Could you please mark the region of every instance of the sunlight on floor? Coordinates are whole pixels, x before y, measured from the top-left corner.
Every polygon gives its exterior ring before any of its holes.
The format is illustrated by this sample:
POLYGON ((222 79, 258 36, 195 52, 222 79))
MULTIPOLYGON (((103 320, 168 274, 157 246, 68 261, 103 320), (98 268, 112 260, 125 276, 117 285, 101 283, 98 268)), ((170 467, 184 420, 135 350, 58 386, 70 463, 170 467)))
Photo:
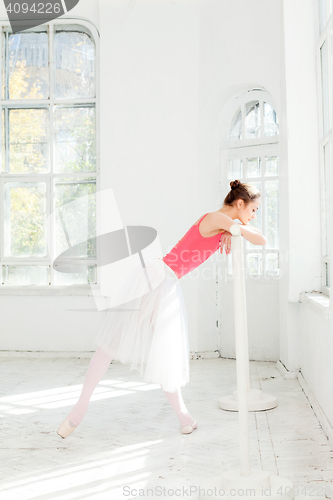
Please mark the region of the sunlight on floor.
MULTIPOLYGON (((128 367, 121 364, 113 364, 97 387, 85 418, 71 435, 63 440, 55 431, 79 396, 89 359, 55 359, 50 367, 50 360, 21 358, 4 360, 0 367, 0 376, 6 381, 0 402, 1 428, 0 468, 1 500, 31 500, 46 498, 54 500, 114 500, 143 498, 139 490, 169 491, 201 486, 206 479, 239 467, 239 429, 237 412, 223 411, 218 406, 219 397, 235 390, 236 376, 235 360, 221 359, 191 360, 191 381, 183 390, 184 400, 189 410, 198 422, 198 428, 190 435, 181 434, 178 420, 158 384, 145 384, 137 373, 128 371, 128 367)), ((261 469, 289 479, 299 488, 309 487, 324 488, 331 486, 333 474, 333 453, 318 421, 297 379, 284 379, 277 369, 275 363, 250 361, 251 387, 278 397, 278 406, 271 411, 249 412, 251 467, 261 469)), ((184 493, 184 497, 195 500, 197 495, 184 493)), ((301 493, 296 500, 306 500, 301 493)), ((151 495, 147 498, 157 498, 157 494, 151 495)))
POLYGON ((47 490, 52 483, 52 498, 71 499, 82 498, 82 493, 72 492, 68 494, 68 491, 73 484, 80 485, 80 489, 84 488, 85 496, 89 493, 94 493, 124 485, 122 480, 112 480, 112 477, 122 474, 130 474, 131 479, 126 481, 127 484, 133 484, 137 485, 137 481, 141 480, 140 484, 146 484, 142 480, 147 479, 151 476, 150 472, 133 475, 133 472, 139 471, 145 468, 147 456, 151 453, 151 447, 160 444, 164 441, 160 439, 159 440, 149 441, 123 447, 103 453, 97 453, 93 460, 85 458, 80 461, 82 463, 74 465, 68 464, 65 470, 59 471, 51 471, 47 473, 36 475, 32 478, 28 478, 21 480, 8 481, 6 485, 6 493, 14 489, 17 494, 25 491, 29 484, 39 483, 40 484, 48 484, 47 490), (97 469, 99 481, 103 480, 103 484, 96 487, 89 487, 95 476, 97 469))
MULTIPOLYGON (((40 409, 51 409, 69 406, 73 406, 77 401, 81 393, 83 384, 67 387, 61 387, 43 391, 34 392, 12 396, 7 396, 0 398, 0 410, 2 418, 6 414, 18 414, 31 413, 40 409), (17 406, 34 407, 37 410, 16 408, 17 406), (3 405, 3 403, 11 403, 12 405, 3 405)), ((95 401, 131 394, 136 391, 160 389, 159 384, 147 384, 140 382, 124 382, 117 380, 103 380, 97 386, 90 401, 95 401)))

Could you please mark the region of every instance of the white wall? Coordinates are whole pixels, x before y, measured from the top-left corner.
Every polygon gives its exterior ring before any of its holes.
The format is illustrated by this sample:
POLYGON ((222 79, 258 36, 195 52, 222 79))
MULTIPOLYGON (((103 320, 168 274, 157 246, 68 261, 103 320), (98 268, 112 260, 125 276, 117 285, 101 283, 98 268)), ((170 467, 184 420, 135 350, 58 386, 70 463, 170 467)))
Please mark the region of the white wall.
POLYGON ((300 353, 300 370, 309 387, 323 411, 331 427, 331 437, 333 434, 333 399, 331 396, 333 393, 333 367, 332 363, 333 355, 333 339, 332 334, 333 330, 332 313, 330 319, 325 319, 319 314, 310 309, 306 304, 301 304, 300 311, 300 328, 301 332, 300 353))
MULTIPOLYGON (((329 309, 330 318, 325 318, 319 307, 316 312, 309 308, 308 302, 299 303, 299 294, 303 292, 321 291, 321 259, 323 252, 321 245, 321 214, 319 174, 319 106, 317 90, 316 43, 316 3, 311 0, 284 0, 284 32, 283 36, 285 59, 285 81, 283 103, 284 133, 284 145, 283 158, 286 165, 286 174, 289 180, 285 198, 287 202, 281 215, 288 225, 282 249, 295 252, 295 259, 282 264, 285 278, 281 283, 280 293, 281 303, 280 358, 289 370, 299 369, 327 419, 329 427, 333 428, 332 382, 333 336, 333 302, 331 294, 329 309)), ((333 269, 331 269, 331 284, 333 276, 333 269)))
MULTIPOLYGON (((200 17, 201 21, 200 44, 199 145, 199 159, 200 163, 198 183, 202 187, 199 201, 201 212, 212 211, 221 208, 223 199, 228 192, 223 193, 222 201, 217 199, 218 168, 219 167, 218 144, 220 128, 224 107, 232 97, 251 88, 264 87, 275 103, 275 109, 280 115, 280 35, 281 5, 279 1, 256 0, 252 1, 228 2, 219 0, 201 3, 200 17)), ((250 359, 273 360, 279 359, 279 348, 278 344, 279 328, 278 310, 279 306, 278 289, 279 283, 257 284, 249 282, 246 286, 250 359)), ((218 343, 222 356, 235 357, 235 350, 232 282, 227 283, 221 280, 219 291, 219 336, 218 343)), ((199 304, 207 304, 207 310, 201 307, 199 318, 199 330, 206 333, 200 337, 199 350, 213 349, 216 344, 215 307, 215 286, 213 281, 203 280, 199 287, 199 304)), ((213 262, 220 262, 221 268, 225 267, 225 257, 218 254, 203 266, 211 266, 213 276, 213 262)), ((226 174, 222 167, 222 176, 226 174)))
MULTIPOLYGON (((92 20, 100 31, 100 148, 101 190, 112 186, 124 225, 143 224, 157 228, 165 254, 201 214, 195 209, 198 192, 197 124, 198 110, 198 46, 199 20, 197 4, 190 1, 173 2, 169 1, 82 1, 64 18, 92 20)), ((105 313, 78 312, 71 309, 94 309, 93 297, 20 296, 16 294, 6 297, 6 309, 2 311, 3 332, 0 350, 95 350, 94 337, 105 313), (21 310, 23 314, 20 318, 12 312, 21 310)), ((191 306, 197 301, 195 290, 183 284, 189 311, 190 342, 196 344, 196 319, 191 312, 191 306)))
POLYGON ((281 187, 284 203, 281 207, 281 216, 284 227, 281 237, 281 251, 283 258, 281 264, 282 278, 280 286, 281 307, 280 312, 281 329, 280 334, 280 358, 288 369, 292 371, 300 367, 299 348, 299 308, 300 292, 305 291, 321 290, 321 262, 320 207, 319 163, 318 146, 318 108, 315 48, 315 3, 310 0, 295 0, 291 2, 285 1, 283 5, 284 27, 282 39, 284 59, 282 68, 283 86, 281 137, 281 162, 283 166, 283 176, 289 183, 283 182, 281 187))
MULTIPOLYGON (((280 3, 275 1, 244 1, 237 3, 216 1, 194 2, 138 2, 120 29, 109 39, 108 19, 112 18, 113 2, 101 3, 101 32, 109 43, 101 43, 101 60, 108 60, 111 70, 101 81, 102 112, 109 117, 107 127, 102 127, 101 163, 111 167, 102 171, 103 185, 113 187, 125 222, 132 224, 145 223, 158 229, 164 251, 168 251, 201 214, 218 209, 217 198, 218 186, 216 148, 216 133, 221 112, 226 101, 233 93, 252 84, 265 86, 273 96, 279 107, 280 71, 280 3), (149 201, 149 205, 140 203, 143 199, 149 201), (111 133, 113 143, 107 140, 111 133)), ((196 279, 193 274, 184 277, 181 282, 188 311, 190 347, 192 351, 212 351, 218 348, 215 279, 213 269, 215 257, 202 265, 196 279), (204 279, 203 272, 208 271, 209 279, 204 279)), ((250 346, 251 354, 262 359, 278 359, 278 307, 275 283, 269 289, 265 286, 265 297, 270 297, 267 319, 259 322, 261 287, 254 287, 252 307, 249 307, 249 321, 253 342, 250 346)), ((222 326, 222 343, 233 339, 232 314, 227 308, 222 326)), ((229 284, 226 294, 230 299, 233 286, 229 284)), ((224 355, 233 355, 233 351, 222 350, 224 355)))
MULTIPOLYGON (((280 123, 280 215, 281 280, 271 285, 247 284, 247 299, 250 359, 281 360, 288 370, 300 370, 333 427, 332 389, 333 325, 333 300, 330 305, 331 319, 324 319, 298 300, 302 291, 320 290, 321 276, 319 160, 318 155, 318 112, 315 51, 315 3, 311 0, 196 0, 82 0, 66 17, 91 21, 100 32, 100 147, 101 189, 113 187, 124 225, 141 224, 156 227, 165 254, 181 238, 190 225, 204 213, 218 209, 218 132, 224 106, 233 95, 252 86, 263 86, 275 101, 280 123)), ((2 296, 0 350, 63 351, 95 350, 94 337, 105 314, 93 312, 95 304, 92 296, 35 295, 32 291, 30 296, 12 292, 2 296)), ((216 327, 217 312, 214 267, 223 257, 217 254, 200 267, 199 275, 189 275, 180 280, 188 312, 190 351, 215 351, 219 345, 223 356, 234 356, 232 284, 222 282, 220 290, 221 301, 219 338, 216 327)), ((0 4, 0 19, 7 19, 4 5, 0 4)))
MULTIPOLYGON (((137 1, 131 12, 118 30, 113 34, 108 21, 113 18, 114 1, 101 2, 101 66, 103 75, 101 79, 101 148, 102 186, 113 188, 125 224, 143 224, 157 229, 164 253, 168 252, 202 213, 197 207, 198 191, 198 122, 199 14, 197 3, 189 0, 180 2, 164 1, 137 1)), ((196 350, 198 333, 196 317, 197 286, 183 281, 182 286, 188 311, 190 350, 196 350)))
MULTIPOLYGON (((216 155, 217 130, 223 106, 235 92, 253 85, 263 85, 273 96, 279 113, 280 102, 280 2, 275 0, 204 1, 182 0, 99 0, 80 0, 79 4, 65 17, 91 20, 100 32, 100 148, 101 190, 112 186, 124 225, 143 224, 157 228, 164 253, 170 249, 201 214, 221 208, 217 203, 218 177, 218 159, 216 155)), ((75 312, 70 309, 94 309, 93 297, 11 296, 6 298, 8 310, 2 313, 6 332, 1 341, 0 349, 47 350, 95 350, 94 337, 105 313, 75 312), (12 313, 21 307, 24 315, 21 320, 12 313)), ((188 313, 190 351, 215 351, 219 344, 216 326, 217 314, 214 263, 221 256, 216 255, 201 266, 198 279, 188 275, 181 282, 188 313), (201 276, 205 269, 209 272, 209 280, 201 276)), ((251 357, 258 359, 278 359, 278 308, 276 286, 269 289, 253 286, 250 291, 248 306, 251 357), (265 297, 267 316, 260 316, 260 299, 265 297)), ((224 355, 234 355, 232 317, 229 305, 232 298, 232 287, 229 283, 222 306, 226 308, 221 334, 224 355)))

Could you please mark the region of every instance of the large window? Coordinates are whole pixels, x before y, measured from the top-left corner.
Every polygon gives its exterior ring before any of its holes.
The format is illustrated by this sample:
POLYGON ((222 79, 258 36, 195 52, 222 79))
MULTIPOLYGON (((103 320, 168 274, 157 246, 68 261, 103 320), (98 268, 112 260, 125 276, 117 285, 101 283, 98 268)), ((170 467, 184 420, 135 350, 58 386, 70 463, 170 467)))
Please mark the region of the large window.
POLYGON ((2 27, 1 40, 2 62, 1 73, 1 124, 2 130, 1 153, 1 180, 0 199, 1 207, 0 250, 2 286, 11 285, 43 285, 52 286, 96 283, 96 220, 95 197, 98 167, 96 149, 96 46, 94 37, 87 26, 54 22, 15 34, 11 30, 10 26, 2 27), (75 247, 75 251, 67 252, 73 247, 70 237, 78 228, 84 228, 88 239, 75 247), (67 265, 67 272, 59 272, 53 264, 56 258, 63 254, 67 265), (85 197, 88 201, 81 212, 73 210, 74 202, 85 197))
MULTIPOLYGON (((227 113, 230 118, 225 129, 225 137, 220 144, 220 192, 224 194, 230 190, 230 181, 237 179, 257 187, 261 194, 261 204, 256 213, 256 219, 248 224, 259 228, 267 238, 266 246, 254 245, 244 240, 246 275, 251 278, 259 281, 277 279, 279 275, 279 125, 277 115, 268 96, 260 88, 246 93, 237 98, 237 105, 233 102, 227 113)), ((231 253, 228 257, 227 275, 231 277, 232 273, 232 258, 231 253)))
POLYGON ((330 262, 332 245, 331 238, 331 230, 332 222, 330 219, 331 211, 332 183, 333 181, 332 168, 332 96, 333 80, 332 75, 333 67, 332 46, 333 42, 332 33, 332 0, 319 0, 318 5, 318 23, 317 27, 318 39, 317 53, 318 57, 318 86, 320 117, 320 140, 319 144, 320 154, 320 166, 322 213, 322 252, 323 256, 322 265, 322 287, 323 293, 329 295, 330 287, 330 262))

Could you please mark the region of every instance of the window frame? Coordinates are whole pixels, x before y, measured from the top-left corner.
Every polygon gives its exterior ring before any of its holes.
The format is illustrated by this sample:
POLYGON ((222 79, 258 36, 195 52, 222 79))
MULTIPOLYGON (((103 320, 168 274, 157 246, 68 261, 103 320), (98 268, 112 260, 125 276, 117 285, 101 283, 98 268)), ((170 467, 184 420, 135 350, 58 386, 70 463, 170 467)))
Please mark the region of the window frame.
MULTIPOLYGON (((219 184, 218 205, 222 207, 225 195, 230 189, 230 181, 232 180, 227 178, 228 164, 229 159, 238 158, 245 156, 250 157, 246 153, 253 151, 253 157, 277 156, 279 163, 279 172, 277 176, 265 176, 262 165, 260 177, 242 177, 242 182, 252 182, 261 181, 262 185, 261 192, 261 206, 265 207, 265 193, 263 181, 276 180, 280 181, 280 134, 272 136, 265 136, 249 139, 245 139, 245 111, 246 103, 258 100, 260 104, 261 120, 263 126, 263 102, 269 103, 276 112, 276 108, 269 94, 262 88, 260 89, 250 89, 230 100, 222 114, 219 129, 219 139, 218 143, 219 153, 219 172, 218 170, 219 184), (228 135, 229 127, 233 119, 239 108, 242 110, 242 139, 238 140, 228 140, 228 135)), ((258 253, 262 255, 262 272, 258 275, 252 275, 246 272, 245 275, 245 280, 249 282, 263 283, 267 284, 278 283, 281 277, 281 272, 277 275, 269 275, 265 274, 266 254, 276 253, 278 257, 278 265, 280 262, 280 247, 277 249, 267 249, 263 246, 257 249, 253 248, 247 248, 246 242, 244 242, 244 260, 246 268, 246 257, 248 253, 258 253)), ((228 284, 233 281, 233 275, 228 273, 228 257, 225 260, 225 280, 228 284)), ((262 225, 263 234, 265 234, 265 220, 263 216, 262 225)))
MULTIPOLYGON (((2 278, 5 265, 49 265, 51 284, 53 280, 53 264, 56 257, 54 253, 54 210, 50 218, 54 197, 54 182, 56 178, 85 178, 96 177, 96 195, 100 190, 100 127, 99 123, 100 109, 100 59, 99 32, 93 23, 77 18, 61 18, 24 31, 26 33, 47 30, 49 50, 49 72, 50 98, 44 99, 21 99, 5 100, 0 95, 1 105, 1 113, 4 109, 41 107, 49 110, 50 167, 50 172, 45 173, 21 174, 16 174, 5 172, 0 172, 0 203, 2 208, 0 212, 0 232, 1 236, 0 245, 0 259, 2 278), (4 184, 9 181, 13 182, 28 181, 34 182, 46 182, 47 193, 46 198, 46 219, 52 220, 50 231, 46 224, 47 240, 47 255, 43 257, 12 258, 4 256, 5 243, 4 226, 4 184), (92 172, 54 172, 52 167, 54 155, 54 132, 53 128, 54 122, 53 108, 55 104, 69 107, 91 105, 95 108, 96 160, 96 170, 92 172), (94 67, 95 71, 95 97, 89 98, 70 98, 55 99, 53 86, 54 80, 54 30, 65 26, 68 31, 72 29, 84 32, 91 37, 95 45, 94 67)), ((96 267, 96 283, 64 285, 49 284, 45 285, 5 285, 1 279, 0 294, 21 295, 74 295, 95 295, 100 286, 98 280, 99 275, 96 267)), ((3 31, 12 31, 8 20, 2 23, 0 42, 0 50, 3 54, 3 31)), ((79 259, 81 263, 97 264, 99 248, 97 248, 96 258, 79 259)), ((0 88, 2 89, 3 65, 0 69, 0 88)), ((2 118, 0 124, 0 137, 2 137, 2 118)), ((73 259, 73 263, 78 263, 78 259, 73 259)))
MULTIPOLYGON (((332 237, 329 228, 332 223, 332 200, 333 192, 332 188, 333 174, 332 170, 333 152, 333 93, 332 89, 333 77, 332 53, 333 47, 333 40, 329 33, 333 30, 333 16, 332 12, 321 34, 320 31, 320 23, 319 0, 316 3, 316 14, 315 18, 317 38, 316 51, 317 90, 319 121, 319 139, 318 143, 319 153, 320 198, 321 208, 321 238, 322 258, 321 265, 322 271, 321 275, 322 279, 322 285, 321 290, 323 294, 330 296, 330 288, 327 284, 326 280, 327 264, 330 264, 330 279, 332 275, 331 256, 326 254, 326 239, 330 238, 330 252, 332 252, 332 237), (321 56, 321 48, 325 42, 327 43, 328 73, 328 116, 331 121, 331 126, 324 136, 323 90, 321 56), (330 161, 326 172, 324 150, 329 142, 330 161), (328 202, 326 199, 326 193, 325 186, 331 186, 328 195, 328 202)), ((326 12, 328 12, 329 4, 330 0, 326 0, 326 12)))

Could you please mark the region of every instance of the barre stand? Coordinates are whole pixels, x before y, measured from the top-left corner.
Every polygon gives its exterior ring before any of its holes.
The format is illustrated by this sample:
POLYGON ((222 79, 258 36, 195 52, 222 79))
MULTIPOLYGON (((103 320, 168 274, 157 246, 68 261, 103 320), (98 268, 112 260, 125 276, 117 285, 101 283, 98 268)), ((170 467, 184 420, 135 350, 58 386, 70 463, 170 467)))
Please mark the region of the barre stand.
POLYGON ((293 486, 290 480, 274 475, 262 470, 250 468, 249 424, 248 419, 249 404, 248 399, 249 379, 248 370, 249 366, 248 353, 246 300, 245 290, 243 244, 240 227, 237 223, 230 227, 232 248, 235 328, 236 350, 237 387, 237 402, 239 417, 240 469, 224 471, 221 475, 206 480, 200 488, 202 492, 199 496, 200 500, 233 498, 235 500, 261 500, 269 498, 269 500, 294 500, 293 486))
MULTIPOLYGON (((246 355, 244 360, 244 364, 247 378, 248 411, 259 411, 268 410, 276 407, 278 403, 278 400, 276 396, 265 394, 260 389, 251 389, 250 382, 250 377, 248 349, 248 336, 246 332, 243 339, 245 345, 246 355)), ((219 407, 224 410, 231 411, 238 411, 238 391, 234 391, 231 395, 222 396, 219 400, 219 407)), ((236 233, 232 244, 234 248, 233 254, 239 253, 239 256, 243 264, 243 244, 242 239, 236 239, 236 233)), ((245 297, 245 282, 243 277, 243 282, 235 283, 234 281, 234 294, 236 286, 238 287, 238 293, 242 293, 245 297)), ((246 303, 245 304, 245 315, 243 319, 245 331, 247 332, 247 326, 246 303)), ((238 307, 238 303, 235 302, 235 312, 238 307)), ((235 268, 234 257, 233 258, 233 268, 235 268)), ((236 224, 236 232, 238 224, 236 224)))

